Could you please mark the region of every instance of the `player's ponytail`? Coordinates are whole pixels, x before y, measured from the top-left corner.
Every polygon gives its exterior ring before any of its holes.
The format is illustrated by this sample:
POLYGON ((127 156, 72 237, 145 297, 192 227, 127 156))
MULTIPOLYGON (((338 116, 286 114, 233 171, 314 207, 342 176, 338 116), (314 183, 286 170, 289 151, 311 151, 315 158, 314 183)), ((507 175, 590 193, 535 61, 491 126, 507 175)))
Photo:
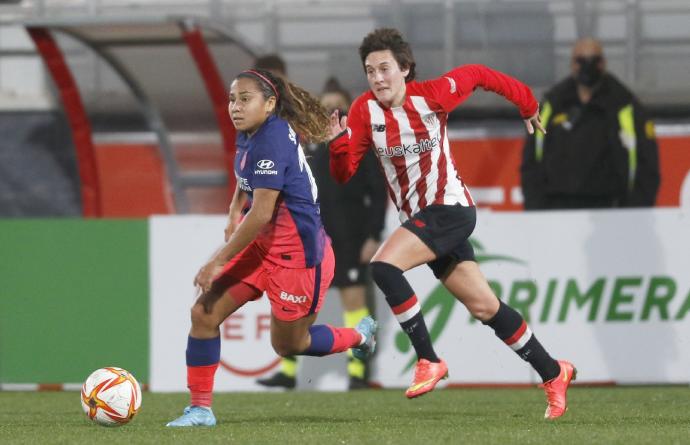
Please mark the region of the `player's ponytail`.
POLYGON ((272 75, 268 70, 253 69, 239 73, 238 78, 245 77, 255 79, 259 85, 265 99, 276 96, 276 104, 275 113, 289 122, 294 129, 305 142, 315 143, 326 142, 329 138, 329 116, 327 110, 321 106, 319 100, 314 97, 307 91, 281 77, 272 75))

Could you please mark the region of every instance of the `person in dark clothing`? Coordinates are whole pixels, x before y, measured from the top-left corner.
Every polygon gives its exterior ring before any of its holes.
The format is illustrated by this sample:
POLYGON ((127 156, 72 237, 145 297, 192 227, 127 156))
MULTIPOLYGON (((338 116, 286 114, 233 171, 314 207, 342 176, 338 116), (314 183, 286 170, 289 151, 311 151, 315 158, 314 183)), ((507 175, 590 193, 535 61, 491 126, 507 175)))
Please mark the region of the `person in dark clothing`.
MULTIPOLYGON (((346 185, 337 183, 330 174, 330 158, 327 144, 307 145, 308 162, 317 185, 322 219, 326 232, 331 238, 336 260, 335 275, 331 285, 340 291, 345 326, 356 326, 359 321, 370 314, 366 301, 367 286, 370 281, 368 264, 379 246, 384 225, 387 200, 385 181, 378 165, 375 154, 371 150, 363 161, 361 168, 346 185)), ((321 104, 330 112, 338 109, 342 113, 346 112, 351 102, 348 92, 342 88, 336 79, 332 78, 327 81, 321 97, 321 104)), ((264 386, 294 388, 296 384, 296 357, 284 357, 279 371, 270 377, 256 381, 264 386)), ((350 390, 368 388, 368 364, 349 353, 348 370, 350 390)))
POLYGON ((606 71, 606 64, 601 44, 594 39, 586 38, 577 42, 573 49, 571 67, 573 74, 547 92, 541 108, 541 121, 548 133, 529 135, 525 141, 521 171, 525 210, 627 207, 654 206, 660 181, 658 150, 654 133, 654 125, 637 99, 619 80, 606 71))
POLYGON ((268 71, 275 75, 285 78, 287 78, 287 69, 286 64, 284 60, 281 56, 277 54, 272 53, 260 56, 256 58, 253 67, 255 69, 263 69, 268 71))

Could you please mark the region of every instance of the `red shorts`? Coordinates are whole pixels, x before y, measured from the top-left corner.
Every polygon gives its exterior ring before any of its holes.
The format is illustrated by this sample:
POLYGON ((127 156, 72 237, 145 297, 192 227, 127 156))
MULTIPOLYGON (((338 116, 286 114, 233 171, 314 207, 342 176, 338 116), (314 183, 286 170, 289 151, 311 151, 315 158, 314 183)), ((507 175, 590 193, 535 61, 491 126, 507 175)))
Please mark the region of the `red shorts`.
POLYGON ((213 280, 217 283, 229 287, 235 282, 242 282, 252 287, 256 292, 242 292, 243 295, 231 295, 238 304, 242 305, 249 301, 258 299, 265 291, 269 298, 273 315, 278 319, 284 321, 293 321, 319 311, 334 275, 335 259, 330 242, 326 244, 322 261, 320 265, 310 268, 297 269, 280 266, 265 259, 257 247, 252 243, 227 263, 220 274, 213 280))

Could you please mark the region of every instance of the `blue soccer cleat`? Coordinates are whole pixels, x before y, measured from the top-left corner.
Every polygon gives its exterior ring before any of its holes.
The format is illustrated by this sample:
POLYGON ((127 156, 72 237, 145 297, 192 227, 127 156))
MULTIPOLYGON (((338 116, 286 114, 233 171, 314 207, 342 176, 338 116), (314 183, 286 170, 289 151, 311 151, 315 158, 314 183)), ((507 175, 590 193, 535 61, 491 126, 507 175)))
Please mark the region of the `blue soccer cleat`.
POLYGON ((183 415, 167 424, 168 427, 182 427, 205 426, 216 426, 216 419, 211 409, 209 408, 197 406, 189 406, 184 409, 183 415))
POLYGON ((352 348, 352 353, 355 358, 363 361, 365 360, 374 353, 376 344, 375 334, 378 326, 376 321, 371 316, 367 316, 360 321, 354 329, 361 334, 365 339, 364 343, 356 347, 352 348))

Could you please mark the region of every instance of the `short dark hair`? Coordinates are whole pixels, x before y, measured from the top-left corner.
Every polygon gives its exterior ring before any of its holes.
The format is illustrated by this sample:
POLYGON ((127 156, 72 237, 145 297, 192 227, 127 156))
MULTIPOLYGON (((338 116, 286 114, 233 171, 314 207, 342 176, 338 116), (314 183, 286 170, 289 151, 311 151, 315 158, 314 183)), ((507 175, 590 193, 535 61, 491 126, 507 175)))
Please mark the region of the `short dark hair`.
POLYGON ((287 76, 287 71, 286 64, 282 57, 277 54, 267 54, 256 58, 256 59, 252 68, 257 69, 266 70, 277 73, 284 76, 287 76))
POLYGON ((359 54, 364 67, 366 57, 371 53, 377 51, 390 50, 401 69, 409 69, 409 73, 405 78, 406 82, 414 80, 416 75, 415 70, 416 64, 409 43, 405 41, 401 33, 397 29, 391 28, 379 28, 369 33, 363 40, 359 48, 359 54))
POLYGON ((326 82, 323 89, 322 94, 331 93, 336 93, 341 95, 349 105, 352 101, 351 96, 349 92, 341 85, 337 78, 333 77, 329 77, 326 82))

